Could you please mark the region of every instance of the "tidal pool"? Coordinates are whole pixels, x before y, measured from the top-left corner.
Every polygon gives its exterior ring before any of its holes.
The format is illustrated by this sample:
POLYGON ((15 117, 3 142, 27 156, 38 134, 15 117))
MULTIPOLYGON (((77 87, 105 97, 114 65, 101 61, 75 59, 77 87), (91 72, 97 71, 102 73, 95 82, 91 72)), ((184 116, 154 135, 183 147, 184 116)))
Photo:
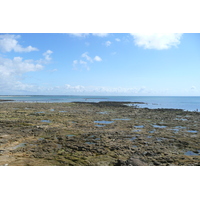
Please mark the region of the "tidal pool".
POLYGON ((49 120, 40 120, 42 121, 40 122, 51 123, 51 121, 49 120))
POLYGON ((187 130, 187 132, 192 133, 197 133, 199 131, 193 130, 187 130))
POLYGON ((199 152, 197 153, 192 152, 194 151, 188 151, 184 153, 184 155, 191 156, 199 156, 200 154, 200 150, 196 150, 199 152))
POLYGON ((26 146, 26 143, 21 143, 17 145, 11 148, 14 150, 18 148, 26 146))
POLYGON ((70 137, 76 136, 72 134, 69 134, 65 136, 70 137))
POLYGON ((151 125, 155 128, 166 128, 166 126, 155 125, 151 125))
POLYGON ((85 142, 85 144, 94 144, 96 143, 90 142, 85 142))
POLYGON ((118 118, 114 119, 111 120, 122 120, 126 121, 127 120, 131 120, 128 118, 118 118))
POLYGON ((103 112, 98 112, 96 113, 103 114, 108 114, 108 112, 106 111, 101 111, 103 112))
POLYGON ((112 121, 94 121, 94 123, 106 124, 110 124, 114 122, 112 121))
POLYGON ((94 125, 97 127, 104 127, 106 125, 94 125))
POLYGON ((144 125, 136 125, 138 126, 133 126, 136 128, 144 128, 144 125))

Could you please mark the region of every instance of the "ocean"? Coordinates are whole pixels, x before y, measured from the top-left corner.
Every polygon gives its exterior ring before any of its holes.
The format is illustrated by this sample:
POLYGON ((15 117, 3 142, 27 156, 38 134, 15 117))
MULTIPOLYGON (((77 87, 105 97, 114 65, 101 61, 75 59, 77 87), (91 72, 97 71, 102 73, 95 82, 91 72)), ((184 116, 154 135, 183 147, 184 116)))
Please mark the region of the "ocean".
POLYGON ((81 96, 59 95, 8 95, 0 95, 0 100, 12 100, 20 102, 42 102, 46 103, 57 102, 95 102, 106 101, 139 102, 143 102, 146 104, 137 104, 137 106, 144 108, 144 107, 152 109, 162 108, 173 109, 181 109, 191 111, 200 111, 200 96, 81 96))

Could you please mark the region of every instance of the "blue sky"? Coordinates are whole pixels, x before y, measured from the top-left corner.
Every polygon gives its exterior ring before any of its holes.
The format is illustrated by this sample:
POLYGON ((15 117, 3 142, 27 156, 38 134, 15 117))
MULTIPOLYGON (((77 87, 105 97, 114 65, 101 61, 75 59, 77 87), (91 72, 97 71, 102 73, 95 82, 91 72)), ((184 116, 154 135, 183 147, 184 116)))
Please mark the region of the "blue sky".
POLYGON ((196 95, 200 95, 200 33, 175 33, 160 34, 148 33, 144 34, 140 33, 69 33, 10 33, 11 34, 2 33, 0 36, 0 95, 23 94, 42 94, 65 95, 102 95, 157 96, 170 95, 175 96, 182 95, 187 96, 196 95))

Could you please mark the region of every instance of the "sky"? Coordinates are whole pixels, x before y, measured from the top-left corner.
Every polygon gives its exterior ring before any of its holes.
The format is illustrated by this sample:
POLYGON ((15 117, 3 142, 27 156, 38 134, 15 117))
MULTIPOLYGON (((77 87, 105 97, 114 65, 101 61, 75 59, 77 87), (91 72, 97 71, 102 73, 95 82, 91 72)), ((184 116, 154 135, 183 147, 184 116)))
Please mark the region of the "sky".
POLYGON ((131 33, 2 33, 0 36, 0 95, 103 95, 144 96, 200 96, 200 34, 198 33, 131 33))

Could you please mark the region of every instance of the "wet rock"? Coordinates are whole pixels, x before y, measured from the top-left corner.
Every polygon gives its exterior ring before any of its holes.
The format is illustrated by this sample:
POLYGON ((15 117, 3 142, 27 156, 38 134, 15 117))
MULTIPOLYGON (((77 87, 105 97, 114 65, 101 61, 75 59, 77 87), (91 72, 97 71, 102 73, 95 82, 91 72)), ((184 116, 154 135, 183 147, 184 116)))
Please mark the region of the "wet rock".
POLYGON ((115 165, 118 166, 147 166, 147 164, 139 159, 137 158, 129 158, 129 159, 125 161, 119 160, 118 159, 115 165))

